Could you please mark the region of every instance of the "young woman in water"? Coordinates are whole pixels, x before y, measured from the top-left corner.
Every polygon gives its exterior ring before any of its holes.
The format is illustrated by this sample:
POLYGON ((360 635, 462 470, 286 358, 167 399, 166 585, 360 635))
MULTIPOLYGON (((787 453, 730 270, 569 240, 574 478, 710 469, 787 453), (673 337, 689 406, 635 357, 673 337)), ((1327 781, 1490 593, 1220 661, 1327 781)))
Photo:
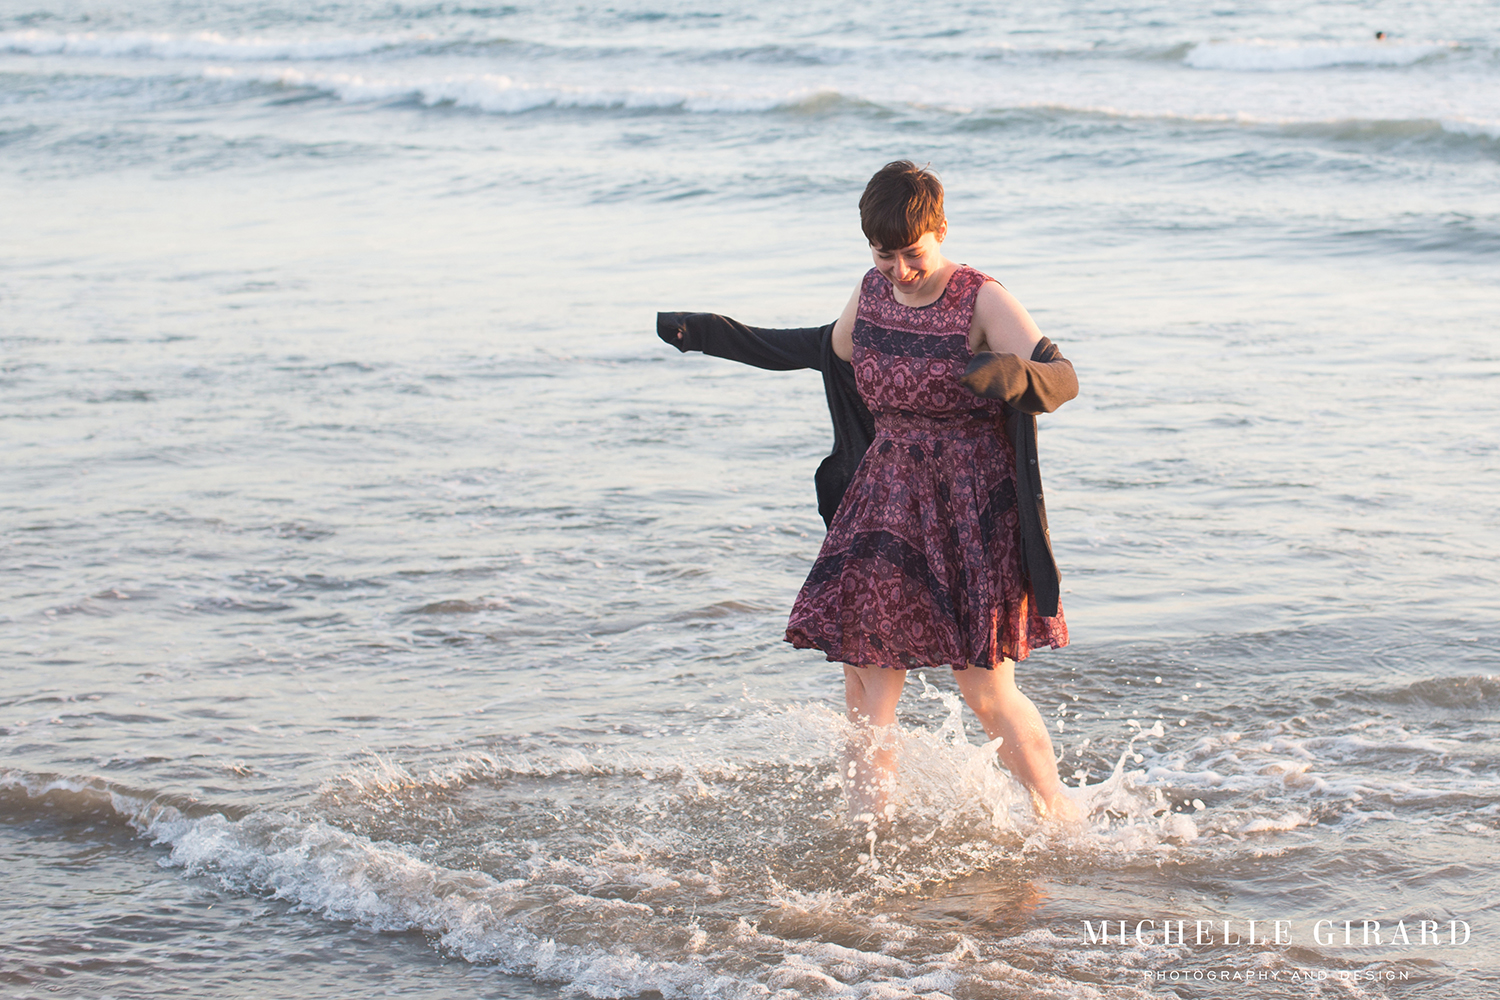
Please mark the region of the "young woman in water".
POLYGON ((873 260, 836 323, 813 330, 759 330, 710 314, 659 313, 658 332, 669 343, 769 368, 814 367, 823 372, 835 429, 835 450, 818 470, 819 506, 830 526, 820 552, 792 610, 785 638, 844 664, 847 717, 865 732, 864 745, 851 755, 851 803, 857 816, 873 822, 893 815, 894 753, 887 739, 908 669, 949 667, 967 704, 976 713, 1005 766, 1028 789, 1040 818, 1076 823, 1078 810, 1061 785, 1048 733, 1037 708, 1015 685, 1015 665, 1038 646, 1062 647, 1068 640, 1048 538, 1037 465, 1034 413, 1052 410, 1078 392, 1072 366, 1040 332, 1022 305, 994 279, 942 255, 947 228, 941 184, 934 175, 908 161, 896 161, 874 174, 858 204, 873 260))

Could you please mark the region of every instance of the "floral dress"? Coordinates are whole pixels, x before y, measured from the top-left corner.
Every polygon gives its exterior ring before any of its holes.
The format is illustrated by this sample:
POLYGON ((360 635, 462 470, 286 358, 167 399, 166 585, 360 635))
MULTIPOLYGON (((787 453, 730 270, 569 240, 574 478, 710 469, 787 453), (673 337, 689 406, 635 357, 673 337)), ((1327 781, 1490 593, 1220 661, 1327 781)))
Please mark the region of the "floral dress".
POLYGON ((813 567, 794 604, 785 636, 795 647, 821 649, 830 661, 895 668, 950 666, 994 668, 1007 657, 1018 662, 1039 646, 1063 646, 1069 641, 1061 607, 1055 617, 1040 617, 1022 568, 1012 448, 1004 432, 1003 403, 977 397, 958 382, 971 356, 968 339, 977 293, 989 277, 963 265, 952 274, 941 298, 927 306, 911 307, 896 302, 890 282, 873 268, 863 279, 853 337, 853 359, 857 388, 875 418, 876 434, 842 500, 813 567))

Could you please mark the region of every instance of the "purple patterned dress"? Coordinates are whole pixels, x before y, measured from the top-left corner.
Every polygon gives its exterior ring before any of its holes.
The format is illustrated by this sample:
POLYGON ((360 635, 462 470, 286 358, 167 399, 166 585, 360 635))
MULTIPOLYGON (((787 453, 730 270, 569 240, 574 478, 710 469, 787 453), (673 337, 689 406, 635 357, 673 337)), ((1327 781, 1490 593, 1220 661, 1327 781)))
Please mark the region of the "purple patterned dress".
POLYGON ((929 306, 909 307, 896 302, 890 282, 873 268, 864 276, 853 335, 853 359, 857 388, 875 418, 876 434, 844 496, 813 567, 793 607, 785 638, 797 647, 822 649, 830 661, 895 668, 950 666, 995 668, 1005 657, 1019 662, 1038 646, 1063 646, 1069 641, 1061 607, 1052 619, 1039 616, 1022 570, 1012 448, 1004 432, 1002 403, 977 397, 958 382, 971 355, 968 339, 977 293, 989 277, 965 265, 953 272, 942 296, 929 306))

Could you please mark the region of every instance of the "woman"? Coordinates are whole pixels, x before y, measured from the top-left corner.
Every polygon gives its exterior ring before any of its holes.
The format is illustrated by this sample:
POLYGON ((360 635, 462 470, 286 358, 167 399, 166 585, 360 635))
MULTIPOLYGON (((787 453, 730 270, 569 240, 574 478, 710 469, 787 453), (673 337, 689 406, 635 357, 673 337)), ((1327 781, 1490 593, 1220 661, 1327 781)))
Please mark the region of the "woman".
MULTIPOLYGON (((861 222, 875 265, 862 279, 837 322, 825 331, 758 331, 702 314, 660 314, 659 333, 670 342, 772 368, 817 367, 823 370, 835 427, 836 451, 819 471, 820 507, 831 520, 822 549, 791 611, 786 638, 798 648, 816 648, 844 666, 847 715, 852 723, 876 729, 891 726, 908 668, 947 666, 991 739, 1000 739, 999 759, 1030 792, 1039 817, 1076 822, 1078 810, 1063 790, 1042 716, 1014 683, 1015 664, 1037 646, 1067 644, 1036 468, 1034 413, 1053 409, 1077 393, 1072 367, 1041 334, 1023 307, 997 281, 945 258, 940 248, 947 231, 941 183, 909 161, 896 161, 874 174, 860 201, 861 222), (851 405, 846 366, 865 415, 851 405), (862 453, 851 477, 843 473, 853 452, 862 453)), ((850 761, 854 811, 868 820, 888 818, 895 757, 885 740, 869 729, 866 747, 850 761)))

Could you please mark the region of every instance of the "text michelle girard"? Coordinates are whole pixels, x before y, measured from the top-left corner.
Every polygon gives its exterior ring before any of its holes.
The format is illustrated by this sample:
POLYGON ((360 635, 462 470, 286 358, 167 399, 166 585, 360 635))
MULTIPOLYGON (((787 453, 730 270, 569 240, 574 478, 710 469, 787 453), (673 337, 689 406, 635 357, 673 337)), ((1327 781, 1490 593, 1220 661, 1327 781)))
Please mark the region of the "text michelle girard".
POLYGON ((1209 947, 1304 945, 1368 947, 1412 946, 1455 946, 1469 943, 1471 927, 1465 920, 1400 919, 1395 921, 1368 919, 1320 919, 1312 922, 1283 919, 1234 919, 1200 920, 1184 918, 1083 921, 1082 938, 1087 945, 1209 947))

